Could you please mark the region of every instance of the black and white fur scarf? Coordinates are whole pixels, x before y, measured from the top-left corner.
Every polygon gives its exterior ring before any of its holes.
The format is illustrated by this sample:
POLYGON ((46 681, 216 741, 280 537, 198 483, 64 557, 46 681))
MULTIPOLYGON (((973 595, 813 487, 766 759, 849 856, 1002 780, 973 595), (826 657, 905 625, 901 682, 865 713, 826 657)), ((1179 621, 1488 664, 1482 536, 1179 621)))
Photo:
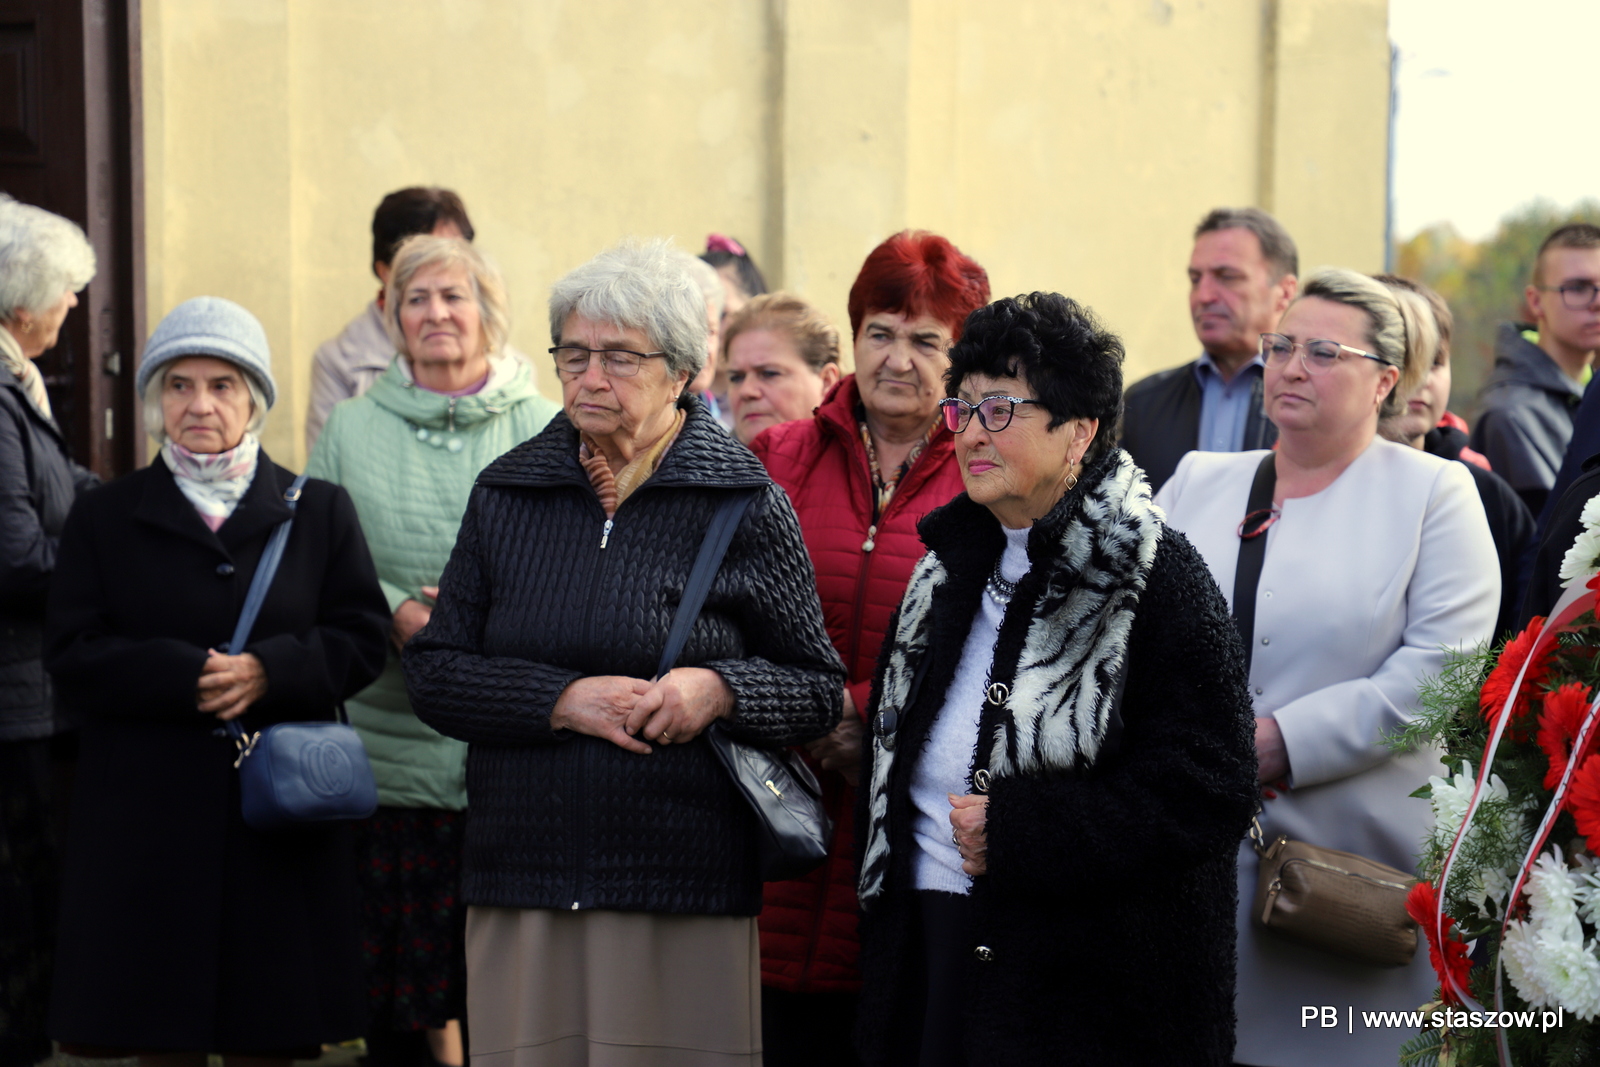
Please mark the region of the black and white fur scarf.
MULTIPOLYGON (((1077 494, 1073 513, 1064 520, 1052 556, 1032 559, 1031 568, 1049 568, 1041 594, 1031 606, 1014 599, 1008 610, 1031 610, 1023 647, 986 764, 991 778, 1056 769, 1077 769, 1093 763, 1106 734, 1132 623, 1163 530, 1164 514, 1153 502, 1147 480, 1128 455, 1120 450, 1111 458, 1099 483, 1077 494)), ((905 715, 913 696, 912 687, 929 645, 934 591, 949 578, 945 564, 931 551, 918 562, 909 581, 884 664, 878 707, 905 715)), ((874 731, 874 757, 859 897, 865 906, 882 892, 889 866, 888 785, 896 752, 874 731)))

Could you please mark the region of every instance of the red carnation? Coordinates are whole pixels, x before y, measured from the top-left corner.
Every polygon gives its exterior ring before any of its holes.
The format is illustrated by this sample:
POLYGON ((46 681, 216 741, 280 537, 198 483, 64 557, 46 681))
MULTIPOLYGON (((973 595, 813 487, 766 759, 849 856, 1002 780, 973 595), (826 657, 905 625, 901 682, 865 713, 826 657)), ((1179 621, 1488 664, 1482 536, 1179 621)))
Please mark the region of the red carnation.
MULTIPOLYGON (((1543 699, 1543 711, 1540 715, 1536 742, 1549 761, 1543 788, 1554 791, 1571 755, 1571 746, 1577 735, 1592 699, 1592 692, 1579 683, 1568 683, 1545 695, 1543 699)), ((1585 750, 1592 750, 1597 734, 1591 731, 1585 750)))
MULTIPOLYGON (((1496 665, 1487 678, 1480 692, 1480 708, 1492 732, 1497 726, 1499 717, 1523 663, 1537 642, 1544 627, 1545 617, 1534 616, 1524 631, 1507 643, 1496 665)), ((1536 659, 1529 664, 1512 711, 1512 723, 1506 728, 1513 741, 1527 740, 1527 728, 1519 723, 1529 713, 1531 696, 1546 676, 1555 647, 1553 643, 1544 648, 1536 659)))
POLYGON ((1600 853, 1600 755, 1588 755, 1582 765, 1574 775, 1565 798, 1566 805, 1573 814, 1579 832, 1584 835, 1592 852, 1600 853))
POLYGON ((1454 991, 1455 987, 1466 989, 1471 965, 1466 944, 1454 927, 1454 920, 1444 915, 1445 941, 1442 947, 1435 942, 1434 921, 1439 902, 1434 887, 1428 881, 1420 881, 1407 893, 1406 908, 1408 915, 1422 927, 1428 941, 1430 961, 1439 979, 1441 998, 1446 1004, 1460 1005, 1462 1001, 1454 991))

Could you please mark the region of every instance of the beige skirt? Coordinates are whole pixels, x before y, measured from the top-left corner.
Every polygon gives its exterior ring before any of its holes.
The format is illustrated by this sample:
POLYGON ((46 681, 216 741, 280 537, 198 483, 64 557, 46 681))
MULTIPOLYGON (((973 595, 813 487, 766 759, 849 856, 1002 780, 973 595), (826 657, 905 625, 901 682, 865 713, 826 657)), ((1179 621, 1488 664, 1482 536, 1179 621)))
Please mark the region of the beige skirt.
POLYGON ((469 907, 467 916, 468 1012, 472 1067, 761 1067, 759 938, 754 917, 658 915, 645 913, 469 907))

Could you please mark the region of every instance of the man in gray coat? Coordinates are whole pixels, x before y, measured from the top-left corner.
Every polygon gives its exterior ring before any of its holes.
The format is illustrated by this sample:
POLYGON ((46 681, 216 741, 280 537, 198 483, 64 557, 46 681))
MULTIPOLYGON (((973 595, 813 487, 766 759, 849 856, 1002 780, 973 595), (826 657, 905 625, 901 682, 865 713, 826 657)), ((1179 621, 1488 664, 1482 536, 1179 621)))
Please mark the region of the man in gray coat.
POLYGON ((1189 450, 1236 451, 1272 447, 1277 431, 1262 413, 1262 361, 1259 354, 1259 334, 1272 331, 1297 289, 1298 254, 1293 240, 1275 218, 1257 207, 1213 209, 1198 225, 1188 270, 1190 315, 1203 351, 1198 359, 1146 377, 1127 389, 1121 444, 1146 473, 1153 490, 1159 489, 1189 450))
POLYGON ((1497 340, 1495 366, 1479 397, 1480 415, 1471 437, 1471 447, 1485 455, 1496 473, 1506 479, 1538 516, 1556 479, 1573 432, 1574 414, 1582 399, 1585 373, 1600 343, 1600 227, 1575 222, 1558 228, 1541 244, 1524 297, 1535 324, 1532 329, 1513 323, 1502 324, 1497 340))

